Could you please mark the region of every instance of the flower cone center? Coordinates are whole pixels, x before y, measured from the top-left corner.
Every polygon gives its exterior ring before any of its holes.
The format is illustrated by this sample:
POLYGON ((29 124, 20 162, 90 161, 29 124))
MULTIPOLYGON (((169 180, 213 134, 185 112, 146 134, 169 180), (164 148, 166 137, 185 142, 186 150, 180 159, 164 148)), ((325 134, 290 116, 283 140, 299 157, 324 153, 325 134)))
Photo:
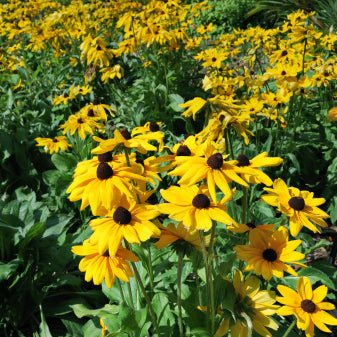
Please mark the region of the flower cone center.
POLYGON ((123 137, 127 140, 131 139, 131 135, 129 131, 125 128, 126 129, 122 129, 120 132, 123 137))
POLYGON ((90 109, 87 114, 87 116, 92 117, 94 117, 95 116, 93 110, 94 109, 90 109))
POLYGON ((180 145, 180 146, 177 150, 176 155, 179 156, 191 156, 191 152, 189 148, 187 147, 189 146, 184 145, 180 145))
POLYGON ((82 124, 84 123, 83 119, 81 117, 77 119, 77 123, 82 124))
POLYGON ((253 229, 256 228, 255 221, 250 221, 252 222, 249 222, 246 224, 248 227, 253 229))
POLYGON ((277 254, 275 250, 270 248, 266 249, 265 249, 262 254, 264 259, 270 262, 274 262, 277 258, 277 254))
POLYGON ((209 166, 213 169, 220 169, 222 167, 223 163, 223 158, 221 154, 219 153, 215 153, 208 158, 207 162, 208 166, 209 166))
POLYGON ((237 158, 238 163, 237 166, 241 167, 245 166, 249 166, 250 164, 250 162, 248 158, 243 154, 239 154, 237 158))
POLYGON ((159 125, 155 122, 150 122, 150 124, 149 128, 151 132, 154 132, 159 131, 159 125))
POLYGON ((98 154, 98 159, 100 163, 103 163, 112 161, 112 152, 110 151, 102 154, 98 154))
POLYGON ((304 199, 301 197, 292 197, 288 202, 289 206, 298 211, 300 211, 304 209, 305 205, 304 199))
POLYGON ((312 313, 315 311, 316 307, 315 303, 310 300, 306 299, 301 302, 301 307, 305 312, 312 313))
POLYGON ((115 211, 113 215, 113 220, 117 223, 121 224, 122 225, 128 224, 130 223, 132 218, 131 214, 128 210, 123 207, 119 206, 115 211))
POLYGON ((192 201, 192 205, 197 208, 200 209, 208 208, 210 205, 210 200, 206 195, 202 194, 199 194, 195 196, 192 201))
POLYGON ((96 173, 98 179, 100 180, 104 180, 109 178, 113 176, 113 171, 109 164, 106 163, 106 162, 102 162, 98 165, 96 173))
POLYGON ((55 138, 54 137, 52 141, 55 143, 59 141, 55 138))

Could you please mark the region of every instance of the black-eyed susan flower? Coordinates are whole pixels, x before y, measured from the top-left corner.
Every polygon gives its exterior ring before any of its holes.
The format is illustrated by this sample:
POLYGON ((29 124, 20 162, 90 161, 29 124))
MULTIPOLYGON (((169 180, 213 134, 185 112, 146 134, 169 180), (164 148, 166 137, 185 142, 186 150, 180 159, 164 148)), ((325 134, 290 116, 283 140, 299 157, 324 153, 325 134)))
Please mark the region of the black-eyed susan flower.
POLYGON ((312 192, 306 191, 301 191, 297 188, 293 187, 288 188, 286 184, 282 179, 279 178, 274 181, 273 188, 265 188, 263 189, 269 193, 261 196, 261 200, 272 206, 277 207, 278 210, 289 217, 290 232, 293 237, 297 236, 302 228, 304 226, 311 230, 315 233, 320 232, 314 224, 314 223, 322 227, 326 227, 329 225, 322 219, 331 217, 328 214, 317 207, 325 202, 325 198, 314 198, 312 192))
POLYGON ((99 254, 97 244, 91 243, 90 239, 86 239, 81 246, 73 246, 71 251, 77 255, 86 256, 80 260, 79 269, 81 272, 85 272, 85 279, 88 283, 92 280, 95 285, 101 284, 104 278, 107 288, 111 288, 114 282, 116 277, 126 282, 129 282, 129 277, 135 277, 127 261, 136 262, 139 260, 137 256, 130 251, 120 246, 114 256, 110 256, 107 250, 104 254, 99 254))
POLYGON ((149 151, 157 151, 157 149, 154 145, 150 144, 150 140, 155 139, 162 141, 163 135, 159 131, 160 135, 156 133, 148 133, 144 135, 140 134, 132 137, 130 133, 127 129, 120 130, 115 130, 113 139, 109 139, 105 140, 101 139, 98 137, 93 137, 98 143, 99 141, 99 146, 92 150, 92 154, 97 154, 104 153, 108 151, 111 151, 118 147, 122 146, 126 148, 135 148, 137 152, 145 154, 149 151))
POLYGON ((275 314, 279 306, 274 304, 276 300, 275 292, 266 290, 260 291, 260 280, 254 276, 250 276, 245 280, 241 271, 235 270, 232 283, 235 290, 236 299, 234 304, 235 322, 231 316, 222 321, 214 336, 215 337, 224 337, 230 330, 231 336, 240 337, 250 336, 247 319, 251 321, 253 330, 262 336, 267 337, 273 336, 267 328, 278 330, 278 325, 268 316, 275 314))
POLYGON ((277 289, 281 294, 282 296, 275 298, 278 302, 285 305, 278 309, 277 314, 282 316, 291 315, 295 315, 297 322, 297 327, 305 332, 306 337, 314 337, 314 330, 315 326, 325 332, 331 333, 331 330, 325 325, 337 325, 337 319, 324 310, 332 310, 336 307, 331 303, 327 302, 323 302, 327 294, 328 289, 324 284, 312 291, 312 286, 308 277, 300 277, 297 282, 297 292, 291 288, 278 284, 277 289))
POLYGON ((90 225, 94 232, 90 239, 91 242, 98 245, 98 252, 101 254, 108 250, 110 256, 114 256, 123 239, 124 239, 130 243, 139 243, 146 241, 152 237, 158 237, 160 234, 160 230, 155 224, 150 221, 155 218, 160 214, 154 205, 146 204, 145 203, 137 204, 136 201, 128 199, 124 195, 120 200, 115 202, 113 206, 109 211, 102 208, 99 209, 98 214, 104 218, 95 219, 90 222, 90 225))
MULTIPOLYGON (((131 180, 137 184, 138 181, 148 181, 148 178, 142 176, 142 167, 137 164, 129 166, 124 163, 111 161, 112 159, 111 153, 106 157, 99 157, 97 161, 93 163, 91 162, 86 171, 82 170, 74 175, 74 180, 68 188, 66 193, 70 193, 69 200, 74 201, 82 199, 81 210, 90 205, 93 215, 96 215, 100 207, 104 207, 108 210, 113 208, 113 206, 121 197, 124 194, 131 199, 136 198, 136 192, 135 187, 131 180)), ((86 166, 85 162, 82 167, 86 166)))
POLYGON ((216 192, 216 185, 224 193, 226 197, 230 197, 232 195, 232 191, 229 186, 229 182, 234 181, 246 187, 250 186, 242 179, 238 175, 238 173, 249 173, 253 175, 256 173, 251 168, 239 167, 236 166, 237 161, 224 161, 230 155, 223 155, 217 152, 215 144, 210 142, 206 142, 201 145, 204 155, 203 157, 195 156, 189 157, 183 156, 179 157, 175 156, 175 162, 178 166, 168 174, 181 177, 177 184, 184 185, 193 185, 207 178, 207 183, 210 194, 212 198, 213 202, 217 203, 216 192))
POLYGON ((43 138, 39 137, 35 138, 36 143, 37 142, 36 146, 43 146, 45 151, 46 152, 50 151, 50 154, 57 153, 58 153, 60 149, 64 151, 68 151, 68 148, 72 146, 72 145, 68 143, 68 140, 66 136, 57 136, 53 138, 43 138))
POLYGON ((207 101, 199 97, 195 97, 195 98, 182 104, 180 104, 178 105, 182 108, 189 108, 181 114, 185 117, 189 117, 193 115, 193 119, 195 119, 196 113, 202 109, 205 105, 207 102, 207 101))
POLYGON ((257 275, 261 275, 268 281, 274 276, 280 278, 284 276, 284 271, 297 277, 297 274, 292 267, 286 263, 289 263, 305 267, 307 266, 297 261, 304 259, 305 255, 294 250, 301 244, 301 240, 288 241, 288 230, 283 226, 271 233, 263 230, 255 230, 249 232, 250 245, 238 245, 233 248, 237 253, 237 257, 240 259, 248 262, 245 268, 245 271, 254 271, 257 275))
POLYGON ((98 120, 103 122, 107 122, 107 112, 109 112, 111 116, 115 116, 114 112, 116 112, 116 110, 106 104, 103 104, 99 103, 97 99, 94 99, 93 102, 86 106, 82 108, 81 109, 79 113, 88 116, 86 117, 91 117, 95 119, 93 120, 98 120))
POLYGON ((177 221, 182 221, 184 225, 192 230, 198 229, 201 230, 209 230, 212 226, 212 220, 218 221, 225 224, 232 224, 236 222, 226 213, 227 207, 224 205, 229 199, 224 199, 220 202, 216 204, 211 200, 209 191, 205 185, 201 185, 200 187, 194 185, 192 186, 183 186, 179 187, 175 186, 171 186, 166 190, 162 190, 161 193, 164 199, 168 201, 168 203, 163 203, 157 205, 159 211, 169 215, 169 217, 177 221))
POLYGON ((124 76, 124 69, 118 64, 115 65, 111 67, 107 67, 100 70, 102 73, 101 79, 104 84, 106 84, 107 83, 109 79, 114 79, 116 76, 119 80, 120 79, 124 76))
POLYGON ((77 113, 77 114, 70 115, 67 121, 59 127, 59 129, 63 129, 63 134, 67 133, 69 131, 71 136, 72 135, 76 132, 78 132, 79 136, 83 139, 85 139, 87 134, 89 134, 93 135, 95 130, 100 129, 102 129, 103 126, 94 119, 96 118, 89 117, 85 114, 81 113, 77 113))
POLYGON ((262 183, 268 186, 272 186, 273 182, 266 174, 258 169, 261 167, 269 167, 276 166, 280 165, 283 161, 283 159, 279 157, 268 157, 268 152, 264 152, 249 160, 244 154, 239 154, 237 158, 238 163, 237 164, 238 167, 248 167, 253 169, 255 174, 253 175, 249 173, 241 173, 240 176, 246 181, 250 183, 256 183, 254 184, 262 183))
MULTIPOLYGON (((184 226, 182 222, 179 222, 177 226, 171 222, 166 226, 160 226, 161 232, 160 239, 153 245, 158 249, 171 245, 173 249, 177 251, 180 250, 188 254, 192 247, 202 252, 202 245, 200 239, 199 230, 191 230, 188 227, 184 226)), ((205 247, 209 247, 210 238, 210 234, 203 237, 205 247)))

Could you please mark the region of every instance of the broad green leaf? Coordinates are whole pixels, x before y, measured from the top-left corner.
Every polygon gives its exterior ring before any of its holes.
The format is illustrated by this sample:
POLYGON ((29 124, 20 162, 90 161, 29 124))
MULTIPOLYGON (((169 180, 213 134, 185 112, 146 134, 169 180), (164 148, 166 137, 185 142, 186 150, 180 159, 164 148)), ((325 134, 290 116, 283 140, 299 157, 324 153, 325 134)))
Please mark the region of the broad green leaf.
POLYGON ((17 269, 20 264, 20 260, 16 259, 5 264, 1 262, 0 263, 0 282, 8 279, 17 269))
POLYGON ((73 170, 76 166, 77 162, 75 158, 71 153, 61 152, 59 153, 54 153, 51 157, 51 159, 56 168, 61 171, 66 172, 68 173, 73 171, 73 170))
POLYGON ((46 321, 43 312, 42 307, 43 306, 39 305, 40 311, 41 320, 40 327, 40 337, 52 337, 52 336, 49 329, 48 325, 46 321))
POLYGON ((78 318, 81 318, 87 316, 91 316, 98 317, 102 318, 111 316, 111 315, 119 313, 120 309, 119 306, 115 305, 106 304, 103 308, 97 309, 91 309, 87 308, 84 304, 75 304, 77 305, 72 305, 70 306, 73 310, 75 314, 78 318))

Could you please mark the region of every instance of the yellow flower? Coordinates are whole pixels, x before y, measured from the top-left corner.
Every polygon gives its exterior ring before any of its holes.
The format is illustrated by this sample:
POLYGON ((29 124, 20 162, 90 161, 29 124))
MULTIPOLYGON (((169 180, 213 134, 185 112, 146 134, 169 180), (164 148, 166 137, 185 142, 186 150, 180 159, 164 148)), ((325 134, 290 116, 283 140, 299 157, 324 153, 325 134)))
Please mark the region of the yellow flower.
POLYGON ((259 230, 249 231, 249 237, 250 245, 238 245, 233 248, 237 253, 237 257, 242 260, 249 261, 244 271, 249 271, 253 270, 257 275, 261 275, 268 281, 274 276, 279 278, 283 277, 285 271, 297 277, 297 273, 288 265, 286 263, 296 264, 303 267, 307 267, 305 265, 295 261, 304 259, 305 255, 294 250, 301 244, 301 240, 288 241, 288 230, 283 226, 271 233, 269 231, 259 230))
POLYGON ((337 319, 323 310, 332 310, 336 307, 331 303, 323 301, 327 294, 328 289, 324 284, 312 291, 312 286, 308 277, 300 277, 297 282, 297 292, 290 288, 282 285, 277 286, 278 291, 281 293, 282 297, 277 297, 276 300, 280 303, 285 305, 278 309, 277 314, 283 316, 295 314, 298 328, 305 331, 306 337, 314 337, 314 329, 316 325, 321 330, 325 332, 331 333, 331 330, 325 325, 337 325, 337 319))
POLYGON ((325 198, 313 198, 313 193, 308 191, 301 191, 294 187, 288 187, 282 179, 279 178, 274 181, 273 188, 264 188, 264 190, 270 193, 261 196, 261 200, 272 206, 277 207, 278 210, 289 217, 290 232, 293 237, 298 235, 303 226, 307 227, 315 233, 320 232, 313 223, 317 224, 322 227, 326 227, 329 225, 322 219, 331 217, 329 215, 317 207, 325 202, 325 198))
POLYGON ((189 117, 193 115, 193 119, 195 119, 195 116, 198 111, 202 109, 207 102, 207 101, 199 97, 195 97, 195 98, 182 104, 179 104, 179 107, 184 108, 189 108, 181 114, 185 117, 189 117))
POLYGON ((35 138, 35 140, 38 144, 35 145, 38 146, 44 146, 44 148, 45 152, 51 151, 50 152, 50 154, 57 153, 58 153, 60 149, 64 151, 68 151, 68 148, 72 146, 68 142, 67 137, 63 136, 57 136, 53 138, 43 138, 39 137, 35 138))
POLYGON ((275 293, 272 291, 264 290, 260 291, 260 280, 254 276, 250 276, 245 280, 241 271, 239 270, 235 270, 233 280, 233 286, 235 290, 236 300, 234 306, 234 308, 236 323, 232 318, 228 317, 222 321, 214 337, 221 337, 227 334, 229 329, 232 337, 245 337, 249 335, 249 329, 247 325, 247 320, 251 321, 253 330, 264 337, 271 337, 272 335, 267 328, 277 330, 278 326, 269 316, 274 314, 277 310, 279 306, 275 305, 275 293))
POLYGON ((171 186, 166 190, 162 190, 161 193, 164 199, 170 203, 163 203, 156 206, 161 213, 169 214, 169 217, 177 221, 182 221, 184 225, 192 230, 198 229, 201 230, 209 230, 212 226, 212 220, 218 221, 227 224, 233 224, 236 222, 226 213, 227 207, 224 205, 227 200, 223 200, 216 205, 213 201, 210 200, 210 195, 205 185, 198 186, 194 185, 195 186, 183 186, 179 187, 175 186, 171 186))
POLYGON ((105 85, 107 83, 109 79, 114 79, 116 76, 119 80, 120 79, 124 76, 124 69, 118 64, 117 64, 112 67, 109 67, 101 69, 101 70, 99 71, 103 73, 101 79, 105 85))
POLYGON ((112 208, 108 211, 101 207, 96 214, 105 217, 92 220, 89 224, 92 228, 94 232, 89 241, 98 245, 98 253, 103 255, 105 251, 109 251, 109 256, 114 256, 116 253, 123 239, 124 239, 130 243, 141 243, 151 238, 149 237, 161 235, 158 227, 150 221, 159 215, 159 213, 154 205, 146 204, 137 204, 135 200, 130 200, 124 196, 119 199, 121 200, 115 202, 112 208))
POLYGON ((337 121, 337 107, 334 107, 330 109, 327 116, 327 120, 332 121, 337 121))
POLYGON ((107 122, 107 115, 106 111, 108 111, 112 117, 116 115, 113 113, 117 111, 109 106, 109 105, 105 104, 101 104, 96 100, 98 99, 94 99, 93 102, 86 106, 82 108, 81 109, 79 113, 87 116, 88 117, 93 117, 95 121, 96 120, 99 120, 103 122, 107 122))
POLYGON ((95 119, 88 116, 82 113, 76 113, 78 114, 70 115, 67 121, 59 127, 59 129, 63 129, 63 134, 64 134, 69 131, 70 131, 70 135, 72 135, 77 131, 79 135, 82 139, 85 139, 87 134, 89 134, 93 135, 95 130, 97 129, 101 129, 103 126, 95 121, 95 119))
POLYGON ((127 261, 136 262, 140 259, 130 251, 120 246, 114 257, 109 256, 108 251, 101 254, 98 253, 98 245, 90 243, 90 238, 84 241, 82 246, 73 246, 71 251, 77 255, 86 256, 80 261, 79 270, 85 273, 85 280, 88 282, 92 280, 95 285, 101 284, 104 278, 107 288, 111 288, 114 282, 116 277, 126 282, 129 282, 129 277, 133 277, 134 275, 127 261))
POLYGON ((90 205, 93 215, 97 215, 101 206, 108 210, 112 209, 113 205, 120 199, 123 193, 131 199, 136 199, 134 186, 131 182, 132 179, 136 183, 139 181, 148 181, 148 178, 141 176, 142 172, 142 168, 140 165, 131 163, 131 168, 124 163, 112 161, 114 157, 110 154, 99 156, 97 161, 83 161, 77 165, 82 166, 81 170, 76 171, 73 181, 66 191, 71 194, 69 197, 70 201, 76 201, 82 199, 81 210, 90 205), (83 169, 87 167, 87 170, 83 169))
MULTIPOLYGON (((158 250, 166 246, 171 245, 175 250, 182 249, 187 252, 191 246, 200 251, 202 251, 202 249, 199 232, 198 230, 191 231, 191 229, 184 226, 182 222, 178 222, 177 228, 173 223, 169 223, 166 227, 160 226, 161 230, 161 234, 159 239, 154 245, 158 250)), ((205 248, 209 246, 210 238, 210 234, 204 237, 205 248)))

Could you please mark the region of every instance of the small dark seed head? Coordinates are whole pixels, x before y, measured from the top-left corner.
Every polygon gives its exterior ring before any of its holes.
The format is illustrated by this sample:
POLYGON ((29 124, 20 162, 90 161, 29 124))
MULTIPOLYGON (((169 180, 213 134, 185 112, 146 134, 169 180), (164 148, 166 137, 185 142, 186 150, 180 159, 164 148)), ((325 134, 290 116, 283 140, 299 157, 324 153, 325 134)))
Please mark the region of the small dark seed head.
POLYGON ((239 154, 237 158, 238 163, 237 166, 241 167, 245 166, 249 166, 250 164, 250 162, 248 158, 243 154, 239 154))
POLYGON ((223 163, 223 158, 221 154, 219 153, 215 153, 208 158, 207 162, 208 166, 209 166, 213 169, 220 169, 222 167, 223 163))
POLYGON ((99 51, 103 49, 98 45, 96 48, 97 51, 99 51))
POLYGON ((304 199, 301 197, 292 197, 288 202, 289 206, 298 211, 300 211, 304 209, 305 205, 304 199))
POLYGON ((274 262, 277 258, 277 254, 275 250, 270 248, 266 249, 265 249, 262 254, 264 259, 270 262, 274 262))
POLYGON ((109 178, 113 176, 113 171, 109 164, 106 163, 106 162, 102 162, 98 165, 96 173, 98 179, 100 180, 104 180, 109 178))
POLYGON ((200 209, 208 208, 210 205, 210 199, 204 194, 198 194, 193 198, 192 205, 197 208, 200 209))
POLYGON ((64 93, 63 97, 66 98, 68 98, 70 96, 66 93, 64 93))
POLYGON ((82 124, 84 123, 83 119, 81 117, 77 119, 77 123, 82 124))
POLYGON ((135 163, 142 164, 140 165, 144 166, 144 162, 143 159, 137 156, 135 161, 137 162, 135 163))
POLYGON ((55 143, 59 141, 55 138, 54 137, 52 141, 55 143))
POLYGON ((212 59, 212 62, 215 62, 217 60, 214 56, 212 59))
POLYGON ((184 145, 180 145, 180 146, 177 150, 176 155, 179 156, 191 156, 191 152, 189 148, 187 147, 189 146, 184 145))
POLYGON ((329 76, 329 73, 328 72, 324 72, 324 76, 327 77, 329 76))
POLYGON ((90 109, 87 114, 87 116, 92 117, 96 116, 95 115, 93 111, 93 109, 90 109))
POLYGON ((283 70, 281 73, 282 76, 286 75, 286 71, 283 70))
POLYGON ((249 111, 252 112, 255 110, 253 107, 252 108, 251 107, 249 111))
POLYGON ((117 223, 122 224, 120 225, 125 225, 130 223, 132 218, 131 214, 128 210, 123 207, 119 206, 115 211, 113 215, 113 220, 117 223))
POLYGON ((246 224, 248 227, 253 229, 256 228, 255 221, 253 220, 250 222, 249 222, 246 224))
POLYGON ((150 124, 149 128, 151 132, 155 132, 159 130, 159 125, 155 122, 150 122, 150 124))
POLYGON ((221 116, 217 119, 222 123, 224 121, 225 117, 224 115, 219 115, 221 116))
POLYGON ((252 69, 250 72, 250 75, 254 75, 255 73, 252 69))
POLYGON ((312 313, 315 311, 316 307, 315 303, 310 300, 306 299, 301 302, 301 307, 305 312, 312 313))
POLYGON ((99 100, 96 98, 95 97, 92 104, 94 105, 98 105, 99 104, 99 100))
POLYGON ((283 57, 289 54, 288 53, 286 50, 283 50, 281 54, 282 58, 283 57))
POLYGON ((103 163, 112 161, 112 152, 110 151, 102 154, 98 154, 98 158, 99 162, 103 163))
POLYGON ((125 139, 127 140, 131 139, 131 135, 129 131, 125 128, 125 129, 120 130, 120 132, 125 139))

